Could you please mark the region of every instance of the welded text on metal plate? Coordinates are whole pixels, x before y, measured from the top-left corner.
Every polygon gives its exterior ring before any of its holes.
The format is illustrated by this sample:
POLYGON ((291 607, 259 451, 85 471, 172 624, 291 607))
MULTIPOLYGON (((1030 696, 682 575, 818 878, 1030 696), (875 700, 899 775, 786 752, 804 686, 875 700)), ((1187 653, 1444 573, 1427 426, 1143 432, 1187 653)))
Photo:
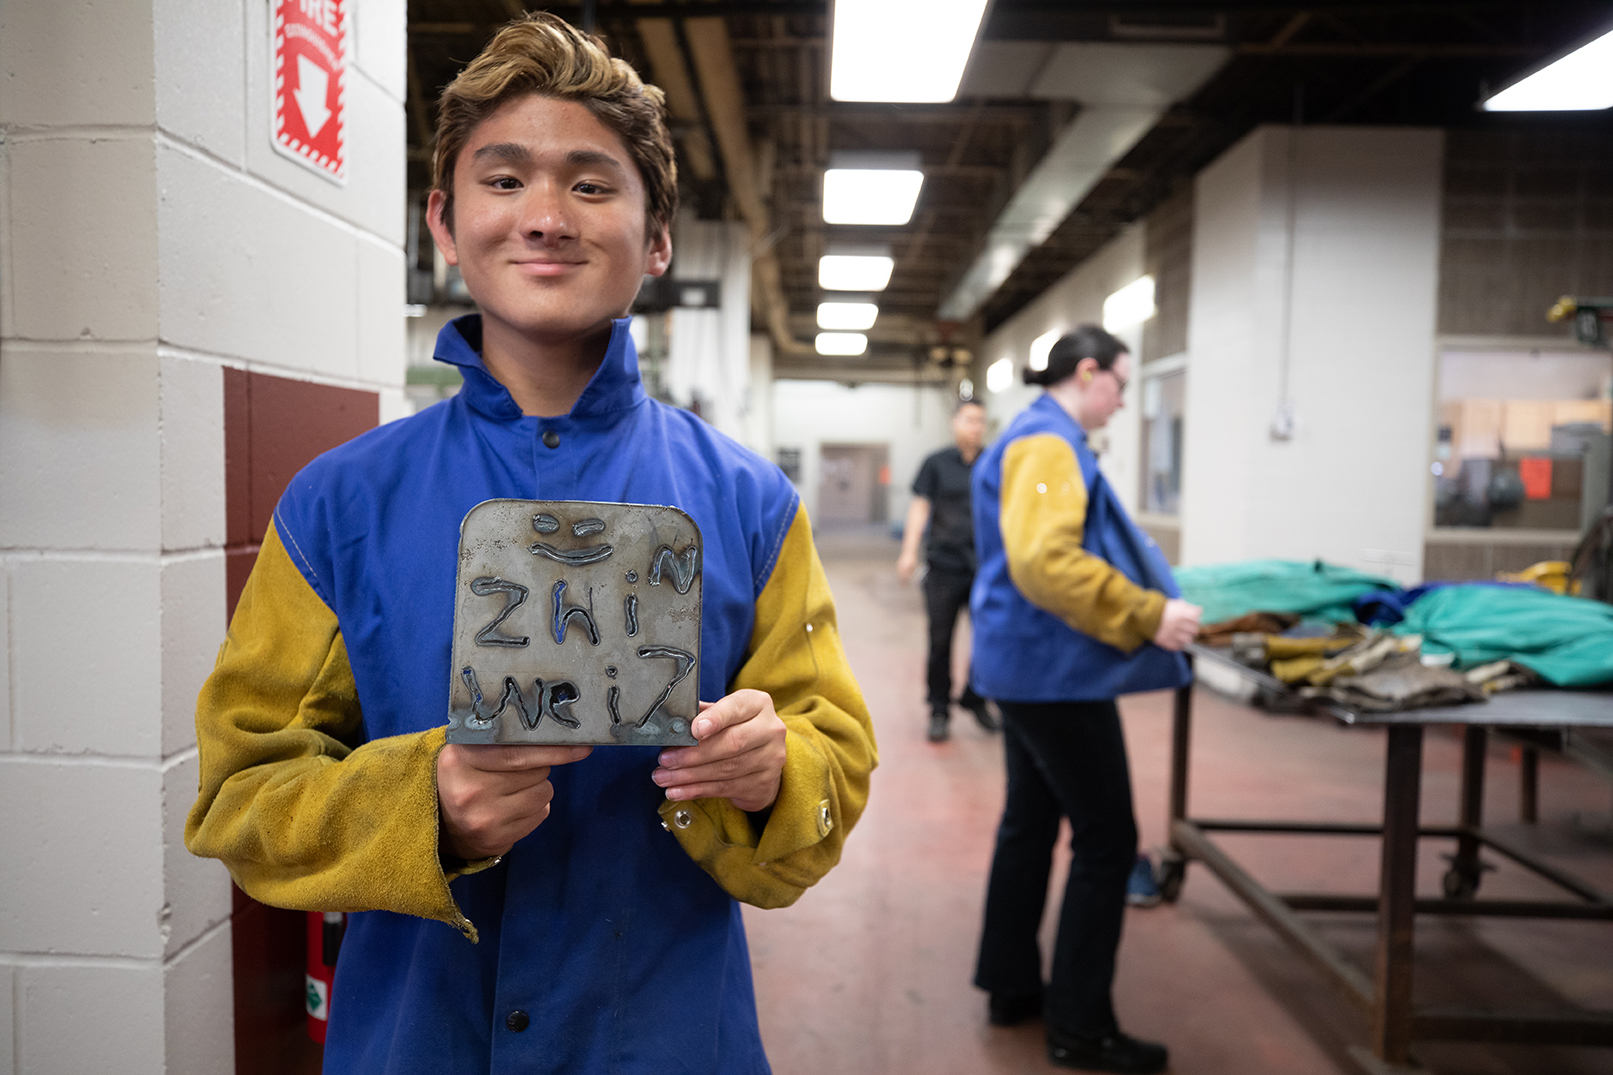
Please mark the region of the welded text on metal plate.
POLYGON ((595 646, 600 645, 600 634, 592 612, 592 588, 589 589, 588 607, 566 603, 563 597, 568 586, 565 580, 556 581, 552 591, 553 617, 553 636, 556 644, 563 644, 571 622, 574 618, 581 620, 587 632, 590 643, 595 646))
POLYGON ((604 544, 576 549, 560 549, 543 542, 536 542, 530 548, 531 553, 542 556, 559 563, 572 566, 577 566, 596 563, 608 558, 614 550, 610 544, 604 544))
POLYGON ((694 655, 680 649, 669 646, 644 646, 638 648, 637 655, 642 659, 670 659, 676 662, 676 672, 638 722, 638 727, 644 727, 661 707, 670 697, 673 691, 689 673, 695 662, 694 655))
POLYGON ((523 727, 535 731, 544 715, 569 728, 577 729, 580 723, 565 711, 581 697, 574 683, 563 680, 551 681, 546 692, 544 680, 535 677, 530 700, 513 676, 504 676, 502 696, 496 709, 489 709, 483 694, 474 668, 468 665, 461 670, 461 675, 471 695, 473 714, 465 719, 466 727, 480 730, 492 728, 513 700, 523 727))
POLYGON ((649 571, 648 580, 650 585, 660 585, 663 567, 671 568, 674 589, 681 595, 688 592, 699 569, 699 548, 691 543, 682 554, 675 554, 669 545, 662 545, 653 556, 649 571))
POLYGON ((688 745, 699 693, 689 688, 699 666, 701 599, 698 582, 704 567, 699 528, 675 509, 641 505, 508 500, 485 502, 468 513, 461 532, 450 701, 450 742, 574 742, 667 745, 688 745))
POLYGON ((529 597, 528 587, 491 576, 483 576, 472 580, 470 587, 472 592, 478 596, 489 596, 501 593, 507 595, 507 601, 502 611, 476 634, 474 639, 477 645, 499 647, 524 647, 530 644, 529 637, 516 637, 498 634, 496 629, 529 597))

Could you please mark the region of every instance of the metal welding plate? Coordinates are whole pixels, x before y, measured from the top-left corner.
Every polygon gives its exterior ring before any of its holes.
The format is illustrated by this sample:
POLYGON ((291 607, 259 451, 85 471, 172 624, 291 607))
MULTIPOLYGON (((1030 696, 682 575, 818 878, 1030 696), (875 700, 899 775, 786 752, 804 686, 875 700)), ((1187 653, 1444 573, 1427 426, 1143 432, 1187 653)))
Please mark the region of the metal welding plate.
POLYGON ((687 514, 673 507, 593 502, 500 499, 486 501, 471 509, 462 521, 457 572, 447 740, 451 743, 693 745, 690 724, 697 711, 702 592, 702 548, 699 528, 687 514))

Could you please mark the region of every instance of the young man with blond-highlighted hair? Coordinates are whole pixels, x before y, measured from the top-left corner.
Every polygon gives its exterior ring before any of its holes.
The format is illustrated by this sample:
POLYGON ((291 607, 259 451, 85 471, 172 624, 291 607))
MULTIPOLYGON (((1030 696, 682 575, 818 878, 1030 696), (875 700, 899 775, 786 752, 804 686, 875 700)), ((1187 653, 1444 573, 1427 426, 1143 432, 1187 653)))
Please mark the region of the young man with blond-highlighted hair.
POLYGON ((248 894, 279 907, 352 912, 332 992, 325 1070, 349 1073, 484 1072, 765 1073, 739 902, 784 907, 831 869, 865 804, 876 755, 871 722, 838 640, 833 602, 798 498, 782 473, 686 413, 646 398, 625 317, 643 277, 667 270, 676 176, 661 95, 589 35, 541 13, 507 26, 443 93, 428 221, 437 244, 481 308, 442 330, 435 357, 461 368, 465 386, 454 398, 319 457, 287 487, 197 709, 202 790, 185 829, 191 851, 222 859, 248 894), (496 498, 671 504, 688 512, 702 531, 703 608, 697 745, 679 748, 445 745, 458 525, 471 506, 496 498))

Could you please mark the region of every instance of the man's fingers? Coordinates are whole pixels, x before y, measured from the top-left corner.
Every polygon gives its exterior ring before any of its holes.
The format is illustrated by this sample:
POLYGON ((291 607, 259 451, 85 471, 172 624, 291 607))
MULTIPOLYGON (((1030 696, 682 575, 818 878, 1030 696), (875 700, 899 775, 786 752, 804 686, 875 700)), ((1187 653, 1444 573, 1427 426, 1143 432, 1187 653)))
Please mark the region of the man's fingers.
MULTIPOLYGON (((545 778, 528 785, 511 788, 485 784, 462 795, 455 794, 445 787, 440 789, 443 824, 442 841, 444 847, 453 853, 470 860, 503 854, 545 820, 549 814, 554 794, 553 784, 545 778)), ((516 773, 496 774, 489 779, 500 782, 524 779, 537 770, 527 770, 516 773)))
POLYGON ((738 780, 750 775, 769 771, 767 751, 763 746, 734 756, 719 758, 700 764, 676 767, 659 767, 652 772, 652 780, 660 786, 670 788, 705 782, 738 780))
POLYGON ((777 780, 765 784, 759 779, 753 782, 715 782, 681 786, 668 790, 667 798, 671 801, 687 801, 710 798, 727 798, 742 810, 763 809, 775 801, 777 794, 777 780))
POLYGON ((703 741, 734 725, 750 720, 763 710, 770 700, 764 692, 746 689, 734 692, 715 703, 703 704, 696 719, 692 722, 691 731, 696 739, 703 741))

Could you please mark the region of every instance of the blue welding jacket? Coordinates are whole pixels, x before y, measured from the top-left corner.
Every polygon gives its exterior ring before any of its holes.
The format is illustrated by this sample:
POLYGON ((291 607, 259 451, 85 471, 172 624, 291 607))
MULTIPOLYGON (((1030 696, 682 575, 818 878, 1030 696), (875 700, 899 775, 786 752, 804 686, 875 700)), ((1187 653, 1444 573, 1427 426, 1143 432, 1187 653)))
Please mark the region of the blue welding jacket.
MULTIPOLYGON (((748 952, 738 904, 663 829, 657 811, 665 796, 649 779, 657 747, 598 747, 586 761, 553 769, 554 799, 551 816, 491 869, 453 880, 450 891, 481 935, 477 945, 444 923, 376 910, 351 915, 332 989, 325 1071, 347 1073, 616 1073, 721 1075, 769 1071, 757 1025, 748 952)), ((697 417, 646 397, 625 320, 616 321, 604 361, 569 414, 551 418, 527 417, 481 363, 479 315, 468 315, 443 328, 435 356, 460 368, 465 383, 458 395, 406 420, 380 427, 317 459, 295 477, 276 510, 276 526, 308 583, 338 616, 370 740, 446 724, 459 521, 472 506, 492 497, 675 504, 701 527, 703 574, 700 698, 717 700, 743 663, 760 595, 797 509, 797 493, 777 468, 716 433, 697 417)))
POLYGON ((1002 436, 982 453, 973 470, 972 509, 979 567, 971 591, 970 611, 973 634, 972 680, 975 690, 987 698, 1018 702, 1100 701, 1128 693, 1185 686, 1193 676, 1185 657, 1146 642, 1130 654, 1071 627, 1059 617, 1031 603, 1012 582, 1000 524, 1000 494, 1004 451, 1018 438, 1054 434, 1070 443, 1088 491, 1082 545, 1084 551, 1105 561, 1141 587, 1179 598, 1181 592, 1159 547, 1129 516, 1100 469, 1083 430, 1051 396, 1044 394, 1012 420, 1002 436))

